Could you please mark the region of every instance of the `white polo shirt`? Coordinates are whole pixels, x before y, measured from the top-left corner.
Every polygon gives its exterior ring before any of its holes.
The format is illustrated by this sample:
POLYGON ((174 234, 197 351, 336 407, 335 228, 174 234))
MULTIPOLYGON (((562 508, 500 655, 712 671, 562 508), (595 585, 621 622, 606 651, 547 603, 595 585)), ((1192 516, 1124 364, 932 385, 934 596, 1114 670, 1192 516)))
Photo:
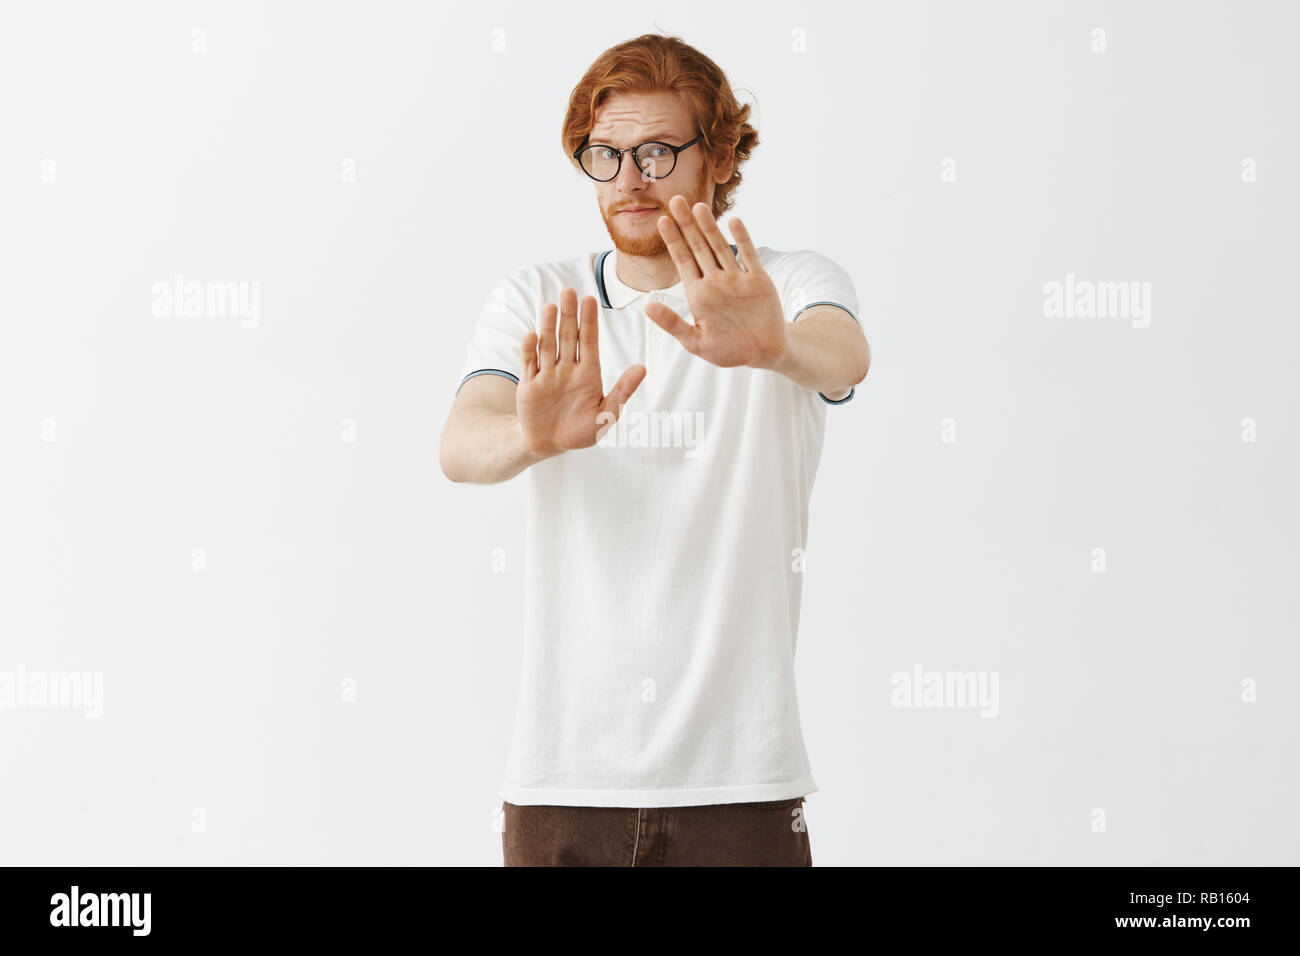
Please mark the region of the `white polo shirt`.
MULTIPOLYGON (((682 283, 650 294, 630 288, 617 278, 613 250, 511 271, 489 294, 468 349, 460 383, 480 373, 520 379, 520 340, 567 285, 598 300, 601 374, 606 393, 633 363, 648 369, 617 422, 594 447, 564 453, 528 468, 523 663, 517 713, 501 798, 512 803, 615 807, 666 807, 789 799, 816 791, 800 726, 794 667, 809 500, 822 448, 827 404, 844 404, 853 392, 835 402, 775 372, 744 367, 720 368, 692 355, 643 314, 648 301, 662 301, 691 321, 682 283)), ((813 304, 834 304, 857 319, 858 305, 850 278, 835 262, 811 250, 784 251, 757 249, 791 321, 813 304)))

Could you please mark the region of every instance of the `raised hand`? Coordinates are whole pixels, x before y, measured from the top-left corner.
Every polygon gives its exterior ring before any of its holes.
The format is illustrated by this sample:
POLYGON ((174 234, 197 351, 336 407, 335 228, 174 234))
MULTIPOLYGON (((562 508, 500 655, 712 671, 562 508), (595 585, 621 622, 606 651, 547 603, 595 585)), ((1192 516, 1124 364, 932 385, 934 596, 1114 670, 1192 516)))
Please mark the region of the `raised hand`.
POLYGON ((551 302, 543 306, 539 323, 540 335, 530 331, 522 339, 522 373, 515 396, 520 425, 530 451, 547 456, 594 445, 604 429, 618 419, 620 409, 644 378, 647 369, 640 364, 629 367, 607 395, 603 392, 599 358, 596 298, 589 295, 582 299, 580 324, 576 290, 565 287, 560 294, 557 350, 557 306, 551 302))
POLYGON ((728 220, 740 254, 739 264, 706 203, 698 203, 692 208, 680 194, 669 200, 670 216, 661 216, 656 224, 681 277, 694 324, 688 323, 671 308, 659 302, 645 306, 646 315, 683 345, 687 351, 723 368, 745 365, 763 368, 771 367, 787 348, 788 328, 776 286, 762 267, 750 236, 737 216, 728 220))

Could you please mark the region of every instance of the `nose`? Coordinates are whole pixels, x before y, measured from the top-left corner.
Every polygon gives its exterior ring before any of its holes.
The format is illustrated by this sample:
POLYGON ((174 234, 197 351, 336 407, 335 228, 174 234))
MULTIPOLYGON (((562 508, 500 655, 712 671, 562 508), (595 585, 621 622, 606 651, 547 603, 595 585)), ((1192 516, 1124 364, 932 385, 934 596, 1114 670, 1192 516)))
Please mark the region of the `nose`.
POLYGON ((649 185, 643 178, 641 173, 636 164, 633 156, 630 152, 623 155, 621 166, 615 181, 620 193, 641 192, 649 185))

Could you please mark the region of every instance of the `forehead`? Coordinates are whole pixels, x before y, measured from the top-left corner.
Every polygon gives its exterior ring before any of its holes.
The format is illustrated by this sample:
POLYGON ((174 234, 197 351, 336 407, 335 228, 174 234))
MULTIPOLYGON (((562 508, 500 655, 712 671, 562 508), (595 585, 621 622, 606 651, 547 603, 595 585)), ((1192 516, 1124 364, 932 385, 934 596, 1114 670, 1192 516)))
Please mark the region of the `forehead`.
POLYGON ((622 93, 612 96, 597 109, 590 139, 623 137, 632 139, 647 135, 667 135, 684 136, 691 121, 690 112, 685 103, 675 94, 668 92, 650 93, 622 93))

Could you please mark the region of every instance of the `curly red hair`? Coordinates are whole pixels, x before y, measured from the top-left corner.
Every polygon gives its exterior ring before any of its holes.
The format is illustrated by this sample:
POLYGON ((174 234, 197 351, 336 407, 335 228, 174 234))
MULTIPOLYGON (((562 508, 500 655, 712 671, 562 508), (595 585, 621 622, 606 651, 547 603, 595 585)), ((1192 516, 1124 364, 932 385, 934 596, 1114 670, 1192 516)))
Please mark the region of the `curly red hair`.
POLYGON ((734 205, 733 194, 742 181, 741 165, 748 159, 758 142, 757 130, 748 122, 751 107, 738 102, 723 71, 707 56, 676 37, 656 34, 645 34, 609 48, 594 61, 572 91, 562 127, 562 141, 566 156, 579 169, 572 153, 586 142, 599 108, 612 94, 667 92, 676 93, 691 110, 703 136, 700 145, 715 168, 734 158, 732 176, 723 184, 715 184, 712 211, 715 220, 734 205))

